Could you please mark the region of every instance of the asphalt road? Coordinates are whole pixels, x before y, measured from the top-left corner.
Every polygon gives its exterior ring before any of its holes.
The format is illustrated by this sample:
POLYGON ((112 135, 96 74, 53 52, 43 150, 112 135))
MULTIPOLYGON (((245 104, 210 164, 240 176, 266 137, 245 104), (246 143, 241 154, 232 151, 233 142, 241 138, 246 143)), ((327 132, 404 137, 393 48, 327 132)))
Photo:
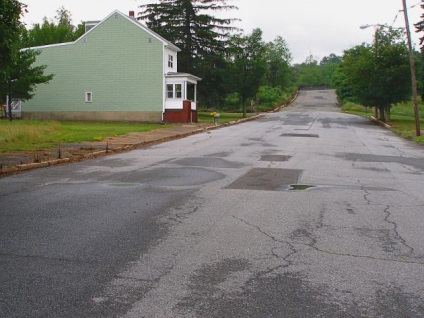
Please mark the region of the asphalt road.
POLYGON ((0 317, 243 317, 424 317, 424 200, 423 195, 424 149, 363 118, 338 112, 333 91, 307 91, 301 93, 295 102, 284 110, 247 123, 227 127, 133 151, 68 165, 36 170, 0 179, 0 317))

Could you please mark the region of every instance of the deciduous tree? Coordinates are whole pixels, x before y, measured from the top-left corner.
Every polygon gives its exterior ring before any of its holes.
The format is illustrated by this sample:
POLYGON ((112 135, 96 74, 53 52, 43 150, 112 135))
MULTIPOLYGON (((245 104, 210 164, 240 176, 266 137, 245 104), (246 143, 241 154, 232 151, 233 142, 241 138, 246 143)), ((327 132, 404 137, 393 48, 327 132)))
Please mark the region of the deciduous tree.
POLYGON ((78 39, 84 32, 84 24, 82 23, 77 26, 73 25, 71 13, 63 7, 62 7, 57 10, 57 14, 54 19, 49 21, 45 16, 41 24, 38 23, 33 25, 31 29, 24 31, 22 35, 22 47, 31 47, 51 44, 69 42, 78 39))
POLYGON ((287 85, 290 79, 291 70, 290 69, 290 63, 292 59, 291 53, 285 40, 281 36, 277 36, 274 41, 266 44, 265 49, 265 57, 267 65, 266 76, 266 84, 269 86, 282 88, 287 85))
POLYGON ((317 59, 311 54, 307 57, 303 63, 294 65, 294 70, 298 88, 308 87, 316 87, 323 86, 321 75, 320 66, 317 59))
MULTIPOLYGON (((13 61, 14 53, 16 49, 16 44, 19 40, 20 33, 22 28, 22 24, 20 18, 26 7, 25 5, 16 0, 0 0, 0 83, 5 83, 7 76, 6 69, 13 61)), ((0 94, 0 102, 2 96, 0 94)))
POLYGON ((267 68, 265 53, 266 51, 265 44, 262 39, 262 31, 257 28, 250 35, 233 37, 232 41, 232 45, 229 51, 230 53, 229 59, 231 67, 229 87, 231 85, 234 91, 238 93, 242 99, 243 117, 246 117, 246 103, 249 98, 255 98, 267 68))
POLYGON ((377 28, 375 35, 373 45, 365 44, 357 46, 344 52, 342 67, 337 71, 343 73, 338 76, 345 79, 351 88, 351 94, 359 102, 365 106, 371 106, 379 108, 380 120, 385 121, 389 118, 391 105, 409 99, 411 95, 411 82, 409 62, 409 53, 401 31, 390 28, 377 28))
POLYGON ((9 120, 12 120, 12 106, 11 108, 12 99, 17 99, 26 100, 31 99, 34 95, 34 91, 37 85, 49 82, 53 77, 53 74, 45 75, 44 72, 47 66, 43 65, 34 66, 33 65, 39 52, 31 50, 16 50, 16 55, 13 59, 13 63, 9 65, 6 71, 7 79, 0 84, 0 96, 4 96, 8 95, 8 110, 9 120))
POLYGON ((342 57, 337 55, 333 53, 329 55, 324 57, 320 62, 321 81, 322 81, 324 85, 330 87, 334 87, 334 75, 339 64, 341 63, 342 57))

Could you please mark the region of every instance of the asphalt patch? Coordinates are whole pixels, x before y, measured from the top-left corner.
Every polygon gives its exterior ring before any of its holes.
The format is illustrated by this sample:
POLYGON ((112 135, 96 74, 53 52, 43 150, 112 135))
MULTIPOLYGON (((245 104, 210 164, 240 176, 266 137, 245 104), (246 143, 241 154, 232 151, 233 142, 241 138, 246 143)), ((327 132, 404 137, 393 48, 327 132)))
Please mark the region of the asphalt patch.
POLYGON ((424 162, 421 158, 417 158, 398 156, 391 156, 377 155, 369 154, 347 153, 337 153, 336 157, 351 161, 369 162, 380 163, 395 163, 403 165, 410 166, 421 171, 424 171, 424 162))
POLYGON ((281 162, 285 162, 289 160, 292 156, 284 155, 263 155, 260 160, 261 161, 281 162))
POLYGON ((185 158, 177 160, 174 163, 181 166, 192 167, 202 167, 225 168, 240 168, 243 166, 242 164, 237 162, 233 162, 220 158, 214 158, 209 157, 201 158, 192 157, 190 158, 185 158))
POLYGON ((265 168, 254 168, 245 175, 241 177, 228 186, 227 189, 257 190, 276 191, 287 190, 291 184, 296 184, 300 175, 303 170, 293 169, 287 169, 265 168))
POLYGON ((297 137, 314 138, 319 138, 319 135, 315 134, 307 134, 291 133, 285 133, 280 136, 285 137, 297 137))

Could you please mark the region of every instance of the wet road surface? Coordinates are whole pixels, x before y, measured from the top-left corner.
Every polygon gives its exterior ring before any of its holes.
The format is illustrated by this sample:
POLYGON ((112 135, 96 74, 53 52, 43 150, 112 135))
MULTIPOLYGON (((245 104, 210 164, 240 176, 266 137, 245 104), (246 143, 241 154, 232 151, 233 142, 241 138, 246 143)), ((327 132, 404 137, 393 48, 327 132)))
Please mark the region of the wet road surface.
POLYGON ((366 119, 338 112, 334 91, 303 91, 293 104, 282 111, 254 121, 215 130, 143 149, 83 162, 33 171, 0 179, 0 317, 390 317, 424 317, 424 200, 422 194, 424 167, 424 152, 422 147, 403 140, 366 119))

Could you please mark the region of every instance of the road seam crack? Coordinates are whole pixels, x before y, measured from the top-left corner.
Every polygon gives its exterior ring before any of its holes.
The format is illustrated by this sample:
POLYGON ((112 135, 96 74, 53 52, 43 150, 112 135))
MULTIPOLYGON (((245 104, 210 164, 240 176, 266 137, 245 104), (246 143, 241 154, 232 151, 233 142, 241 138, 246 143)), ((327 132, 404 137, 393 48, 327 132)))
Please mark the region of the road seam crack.
POLYGON ((277 254, 276 251, 277 247, 272 248, 271 252, 273 256, 279 259, 283 259, 288 264, 286 265, 281 265, 277 266, 274 270, 278 269, 279 268, 285 268, 290 266, 294 263, 288 259, 299 251, 295 247, 292 243, 281 240, 271 235, 263 230, 258 226, 250 223, 243 219, 239 217, 232 215, 233 218, 241 222, 250 227, 255 229, 265 236, 271 239, 275 242, 286 245, 289 247, 290 252, 286 253, 287 254, 283 257, 277 254))
POLYGON ((406 254, 410 255, 414 254, 414 248, 413 248, 407 244, 406 240, 399 234, 398 230, 398 226, 396 222, 389 220, 390 216, 391 218, 391 214, 390 211, 391 207, 389 204, 384 210, 384 212, 386 215, 384 219, 384 221, 393 226, 393 232, 394 232, 397 239, 400 243, 401 244, 405 246, 410 251, 406 254))
MULTIPOLYGON (((340 253, 328 251, 320 248, 316 246, 317 240, 314 238, 308 237, 312 242, 308 244, 306 243, 293 243, 289 242, 279 239, 263 230, 258 226, 250 223, 243 219, 233 215, 232 217, 240 221, 248 226, 253 228, 257 230, 262 234, 276 242, 287 245, 290 247, 291 252, 282 258, 289 264, 286 266, 279 266, 275 269, 287 267, 293 265, 293 261, 288 260, 291 256, 299 252, 294 246, 304 246, 312 248, 318 252, 323 253, 330 255, 347 257, 368 259, 372 260, 390 262, 407 264, 411 264, 424 265, 424 262, 390 259, 381 257, 377 257, 366 255, 358 255, 346 253, 340 253)), ((273 248, 272 254, 277 257, 279 257, 275 253, 273 248)))

